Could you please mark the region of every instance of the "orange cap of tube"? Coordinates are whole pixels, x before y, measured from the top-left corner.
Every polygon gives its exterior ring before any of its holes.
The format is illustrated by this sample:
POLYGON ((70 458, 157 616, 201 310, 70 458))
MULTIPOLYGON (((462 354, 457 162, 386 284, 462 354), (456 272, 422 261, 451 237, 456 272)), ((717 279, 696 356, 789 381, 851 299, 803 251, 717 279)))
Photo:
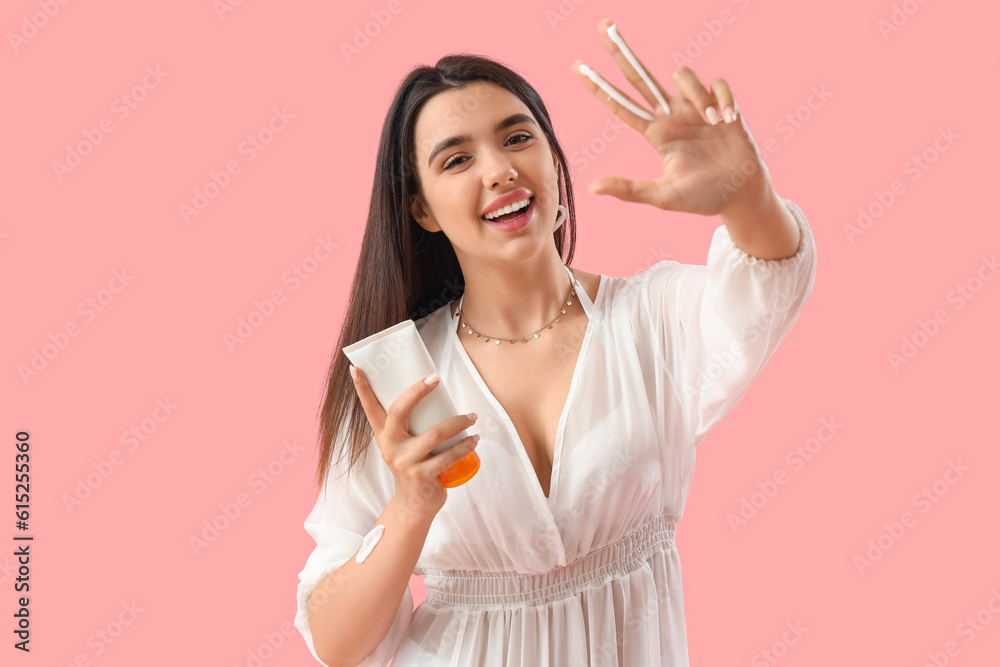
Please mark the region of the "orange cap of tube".
POLYGON ((474 450, 465 457, 438 474, 438 478, 442 486, 448 488, 460 486, 468 481, 477 473, 480 468, 480 459, 474 450))

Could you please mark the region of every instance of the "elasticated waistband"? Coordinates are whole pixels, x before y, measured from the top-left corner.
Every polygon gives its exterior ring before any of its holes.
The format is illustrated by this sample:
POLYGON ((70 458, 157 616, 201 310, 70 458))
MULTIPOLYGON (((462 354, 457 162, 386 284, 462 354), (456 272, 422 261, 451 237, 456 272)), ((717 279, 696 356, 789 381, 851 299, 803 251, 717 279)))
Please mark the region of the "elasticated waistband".
POLYGON ((518 573, 492 573, 454 570, 446 571, 426 569, 424 583, 427 589, 427 602, 434 607, 456 607, 483 610, 491 607, 538 606, 566 597, 624 576, 641 566, 656 550, 670 550, 675 548, 676 517, 661 513, 619 540, 570 563, 545 573, 530 575, 518 573))

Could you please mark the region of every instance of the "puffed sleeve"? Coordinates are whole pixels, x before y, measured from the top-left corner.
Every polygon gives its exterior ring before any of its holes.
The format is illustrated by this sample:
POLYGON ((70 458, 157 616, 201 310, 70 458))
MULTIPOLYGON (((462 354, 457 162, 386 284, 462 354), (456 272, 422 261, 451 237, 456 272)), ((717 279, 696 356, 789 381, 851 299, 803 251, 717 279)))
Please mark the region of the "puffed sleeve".
POLYGON ((706 265, 688 265, 669 260, 662 261, 630 280, 639 301, 633 326, 649 337, 656 356, 654 365, 665 374, 672 387, 671 399, 680 405, 685 434, 695 447, 717 423, 735 407, 792 327, 812 291, 816 269, 816 246, 806 219, 794 202, 782 200, 797 222, 800 233, 800 244, 794 256, 776 260, 764 260, 751 256, 734 244, 725 225, 718 226, 711 240, 706 265))
MULTIPOLYGON (((317 655, 307 617, 307 603, 316 585, 330 573, 356 556, 366 535, 371 531, 395 492, 395 481, 381 456, 376 443, 372 437, 364 464, 360 460, 348 479, 346 472, 347 454, 338 447, 327 481, 314 507, 305 520, 304 528, 317 544, 298 575, 297 608, 294 625, 302 634, 311 653, 321 664, 325 664, 317 655)), ((411 620, 413 609, 413 598, 407 587, 389 632, 375 648, 357 667, 384 667, 395 655, 411 620)))

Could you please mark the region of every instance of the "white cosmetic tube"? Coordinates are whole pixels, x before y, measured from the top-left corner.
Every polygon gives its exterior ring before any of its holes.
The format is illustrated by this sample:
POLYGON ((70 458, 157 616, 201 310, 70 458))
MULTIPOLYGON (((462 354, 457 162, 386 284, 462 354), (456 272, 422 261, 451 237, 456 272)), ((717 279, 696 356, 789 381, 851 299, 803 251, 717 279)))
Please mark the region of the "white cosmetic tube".
MULTIPOLYGON (((377 399, 385 411, 409 387, 437 370, 412 320, 406 320, 344 348, 343 351, 352 363, 363 371, 377 399)), ((409 416, 409 431, 412 436, 420 435, 440 421, 459 415, 442 380, 432 391, 417 402, 409 416)), ((478 467, 479 460, 474 451, 468 457, 450 467, 439 476, 443 486, 455 486, 471 479, 478 467), (467 461, 475 458, 475 468, 470 472, 467 461), (459 475, 455 467, 459 467, 465 472, 459 475)), ((444 452, 470 435, 464 430, 438 444, 432 451, 434 455, 444 452)))

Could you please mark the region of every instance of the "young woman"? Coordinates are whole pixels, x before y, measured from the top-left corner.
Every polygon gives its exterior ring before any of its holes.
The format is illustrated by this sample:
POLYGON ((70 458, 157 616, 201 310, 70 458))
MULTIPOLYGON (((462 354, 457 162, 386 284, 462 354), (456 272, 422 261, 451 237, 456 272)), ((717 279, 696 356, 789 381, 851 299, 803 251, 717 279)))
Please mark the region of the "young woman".
POLYGON ((692 480, 696 446, 742 397, 791 328, 812 290, 817 254, 810 229, 796 204, 779 198, 726 81, 717 78, 709 91, 687 67, 674 72, 675 96, 649 74, 607 19, 599 24, 602 41, 651 111, 578 62, 572 67, 581 82, 609 110, 646 138, 662 159, 663 175, 652 181, 599 178, 591 191, 670 210, 720 217, 704 266, 662 261, 630 277, 605 276, 570 267, 577 228, 567 162, 540 97, 525 80, 496 61, 456 54, 410 72, 397 92, 383 127, 369 216, 342 331, 331 363, 323 412, 317 501, 304 526, 317 543, 299 577, 296 623, 313 655, 330 667, 384 664, 489 666, 688 665, 681 572, 674 536, 692 480), (416 383, 385 410, 340 349, 411 317, 441 376, 416 383), (407 432, 407 414, 442 382, 461 413, 414 438, 407 432), (481 470, 464 485, 445 489, 436 475, 475 450, 481 470), (424 574, 428 597, 416 610, 407 585, 411 574, 424 574), (468 428, 473 435, 446 452, 430 455, 436 444, 468 428))

